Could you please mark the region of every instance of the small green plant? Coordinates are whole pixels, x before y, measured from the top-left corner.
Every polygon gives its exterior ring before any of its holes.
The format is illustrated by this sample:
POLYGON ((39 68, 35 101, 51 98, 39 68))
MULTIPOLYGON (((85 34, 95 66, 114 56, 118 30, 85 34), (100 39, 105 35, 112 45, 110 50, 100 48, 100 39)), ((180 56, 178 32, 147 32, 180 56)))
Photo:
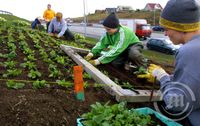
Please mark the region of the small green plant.
POLYGON ((41 49, 42 48, 38 42, 33 42, 35 43, 34 46, 36 49, 41 49))
POLYGON ((54 59, 58 62, 56 63, 60 63, 62 65, 66 64, 65 63, 65 58, 61 56, 58 56, 54 59))
POLYGON ((4 62, 4 67, 12 69, 10 68, 14 68, 17 63, 18 62, 12 61, 6 61, 8 62, 4 62))
POLYGON ((142 67, 139 67, 138 71, 135 71, 134 74, 146 74, 147 73, 147 69, 141 66, 142 67))
POLYGON ((58 85, 68 88, 73 86, 73 83, 69 82, 70 81, 65 81, 65 79, 61 80, 57 80, 55 81, 59 84, 58 85))
POLYGON ((30 23, 26 22, 27 21, 18 20, 14 20, 12 21, 13 25, 18 26, 30 26, 30 23))
POLYGON ((34 81, 32 85, 34 89, 38 89, 46 87, 50 87, 49 86, 45 80, 41 80, 40 82, 40 80, 36 80, 35 83, 34 81))
POLYGON ((55 51, 53 49, 50 53, 51 58, 56 58, 57 55, 55 51))
POLYGON ((76 41, 77 40, 85 40, 85 37, 82 35, 78 33, 77 33, 74 35, 76 41))
POLYGON ((17 53, 16 55, 15 51, 11 51, 10 53, 5 56, 9 59, 12 59, 16 57, 17 53))
POLYGON ((101 103, 96 102, 96 104, 91 105, 92 110, 90 112, 86 113, 81 116, 81 117, 85 119, 81 123, 85 126, 146 126, 151 125, 152 121, 153 122, 150 115, 144 115, 137 113, 134 109, 128 110, 126 107, 126 103, 124 102, 118 103, 120 104, 115 104, 110 106, 108 105, 108 101, 105 105, 99 104, 101 103))
POLYGON ((98 89, 102 89, 105 84, 99 84, 95 83, 94 86, 94 88, 98 89))
POLYGON ((133 88, 133 84, 132 86, 129 82, 122 82, 121 87, 124 88, 130 89, 133 88))
POLYGON ((10 89, 19 89, 24 87, 26 85, 23 83, 17 83, 12 80, 8 80, 6 83, 7 87, 10 89))
POLYGON ((26 61, 35 61, 36 59, 33 55, 29 55, 25 58, 23 59, 26 61))
POLYGON ((100 71, 103 73, 107 76, 109 76, 108 72, 106 71, 100 71))
POLYGON ((34 51, 29 48, 24 48, 23 53, 27 55, 33 55, 34 53, 34 51))
POLYGON ((0 22, 6 22, 7 20, 5 18, 1 17, 0 18, 0 22))
POLYGON ((15 51, 16 49, 16 48, 15 44, 14 44, 10 42, 10 43, 7 44, 10 51, 15 51))
POLYGON ((41 73, 39 71, 31 69, 29 73, 28 72, 28 77, 34 79, 39 78, 37 77, 41 77, 41 73))
POLYGON ((120 85, 119 79, 118 78, 114 78, 114 82, 119 85, 120 85))
POLYGON ((0 53, 0 58, 6 58, 8 56, 5 54, 0 53))
POLYGON ((7 76, 11 77, 15 77, 21 74, 22 72, 22 70, 18 69, 8 69, 6 73, 2 75, 4 76, 2 77, 9 77, 7 76))
POLYGON ((85 89, 89 87, 90 86, 88 82, 86 81, 85 81, 83 86, 84 86, 85 89))
POLYGON ((53 78, 57 78, 62 75, 61 71, 57 69, 57 66, 53 64, 50 64, 48 68, 48 69, 50 72, 50 73, 49 77, 53 78))
POLYGON ((92 78, 88 73, 84 72, 83 77, 85 79, 92 79, 92 78))
POLYGON ((54 71, 50 71, 50 73, 49 77, 52 78, 57 78, 62 75, 61 71, 56 69, 52 70, 54 71))
POLYGON ((21 63, 20 65, 21 67, 31 69, 36 69, 36 64, 34 62, 28 61, 24 63, 21 63))
MULTIPOLYGON (((28 48, 28 44, 24 41, 20 41, 19 45, 21 46, 19 47, 23 49, 28 48)), ((23 38, 24 40, 24 35, 23 38)))

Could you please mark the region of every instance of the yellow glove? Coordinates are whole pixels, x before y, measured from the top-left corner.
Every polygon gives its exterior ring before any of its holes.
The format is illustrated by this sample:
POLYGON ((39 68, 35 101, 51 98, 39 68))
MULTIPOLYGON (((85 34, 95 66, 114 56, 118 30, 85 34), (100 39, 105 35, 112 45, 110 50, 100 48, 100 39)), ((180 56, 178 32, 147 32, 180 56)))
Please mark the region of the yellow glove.
POLYGON ((97 58, 96 60, 92 60, 88 61, 93 65, 96 66, 100 64, 100 62, 97 58))
POLYGON ((148 82, 153 83, 154 83, 155 77, 150 74, 148 71, 146 74, 143 74, 137 75, 137 78, 145 78, 148 82))
POLYGON ((55 36, 56 38, 60 38, 60 36, 56 35, 55 36))
POLYGON ((148 68, 148 72, 145 74, 137 75, 137 78, 146 78, 148 82, 153 83, 154 83, 155 78, 155 76, 157 80, 160 81, 160 79, 166 75, 168 75, 165 71, 164 69, 159 66, 154 64, 150 64, 150 66, 148 68))
POLYGON ((156 77, 159 82, 161 78, 167 75, 168 75, 164 69, 159 66, 154 64, 150 64, 149 68, 148 66, 148 71, 152 76, 156 77))
POLYGON ((85 58, 86 60, 90 60, 93 56, 93 53, 89 52, 85 58))
POLYGON ((49 33, 50 36, 54 36, 54 34, 53 33, 49 33))

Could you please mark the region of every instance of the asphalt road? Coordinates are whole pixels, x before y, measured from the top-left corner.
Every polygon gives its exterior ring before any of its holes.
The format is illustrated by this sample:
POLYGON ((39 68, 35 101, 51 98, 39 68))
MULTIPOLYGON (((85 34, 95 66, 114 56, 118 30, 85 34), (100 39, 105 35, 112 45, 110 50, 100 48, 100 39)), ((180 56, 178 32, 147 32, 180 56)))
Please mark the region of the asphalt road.
MULTIPOLYGON (((73 32, 79 33, 84 35, 88 37, 95 38, 99 39, 105 32, 105 29, 102 27, 97 26, 97 27, 88 26, 86 27, 79 25, 72 25, 67 27, 73 32)), ((151 36, 153 38, 164 38, 162 37, 166 38, 168 36, 165 36, 163 32, 156 32, 158 33, 153 32, 151 36)), ((147 47, 145 46, 147 41, 148 40, 142 40, 143 45, 144 43, 145 48, 147 47)))
MULTIPOLYGON (((71 31, 83 34, 89 37, 99 38, 101 37, 104 32, 105 34, 105 29, 101 27, 96 27, 88 26, 85 28, 84 26, 76 25, 74 26, 69 26, 69 28, 71 31)), ((152 33, 151 37, 155 37, 158 38, 162 37, 166 37, 162 32, 160 33, 156 32, 158 33, 152 33)))
POLYGON ((105 31, 103 28, 99 27, 91 27, 89 26, 85 28, 86 27, 80 26, 69 26, 69 29, 73 32, 84 34, 86 36, 94 38, 100 38, 101 36, 105 31))

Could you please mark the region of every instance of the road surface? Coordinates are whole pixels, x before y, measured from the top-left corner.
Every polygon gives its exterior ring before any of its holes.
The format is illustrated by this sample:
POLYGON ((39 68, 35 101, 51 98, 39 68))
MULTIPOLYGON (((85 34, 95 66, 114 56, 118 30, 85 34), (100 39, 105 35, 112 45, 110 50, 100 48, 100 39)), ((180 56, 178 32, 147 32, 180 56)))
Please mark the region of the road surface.
MULTIPOLYGON (((99 38, 98 39, 105 33, 105 29, 101 27, 92 27, 90 26, 86 27, 86 30, 84 26, 77 25, 75 26, 69 26, 69 28, 71 31, 83 34, 89 37, 95 38, 99 38)), ((162 37, 167 37, 162 33, 152 33, 151 37, 159 38, 162 37)))

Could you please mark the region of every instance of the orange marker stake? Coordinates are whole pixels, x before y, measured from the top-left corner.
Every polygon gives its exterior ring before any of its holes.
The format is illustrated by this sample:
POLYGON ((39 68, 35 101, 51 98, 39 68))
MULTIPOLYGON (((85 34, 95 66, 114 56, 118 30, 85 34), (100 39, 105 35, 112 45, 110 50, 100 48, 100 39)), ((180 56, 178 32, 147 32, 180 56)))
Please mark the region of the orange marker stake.
POLYGON ((84 94, 84 90, 83 85, 84 84, 83 79, 83 70, 82 66, 75 66, 73 67, 74 71, 74 90, 76 95, 76 99, 83 101, 85 100, 84 94))

